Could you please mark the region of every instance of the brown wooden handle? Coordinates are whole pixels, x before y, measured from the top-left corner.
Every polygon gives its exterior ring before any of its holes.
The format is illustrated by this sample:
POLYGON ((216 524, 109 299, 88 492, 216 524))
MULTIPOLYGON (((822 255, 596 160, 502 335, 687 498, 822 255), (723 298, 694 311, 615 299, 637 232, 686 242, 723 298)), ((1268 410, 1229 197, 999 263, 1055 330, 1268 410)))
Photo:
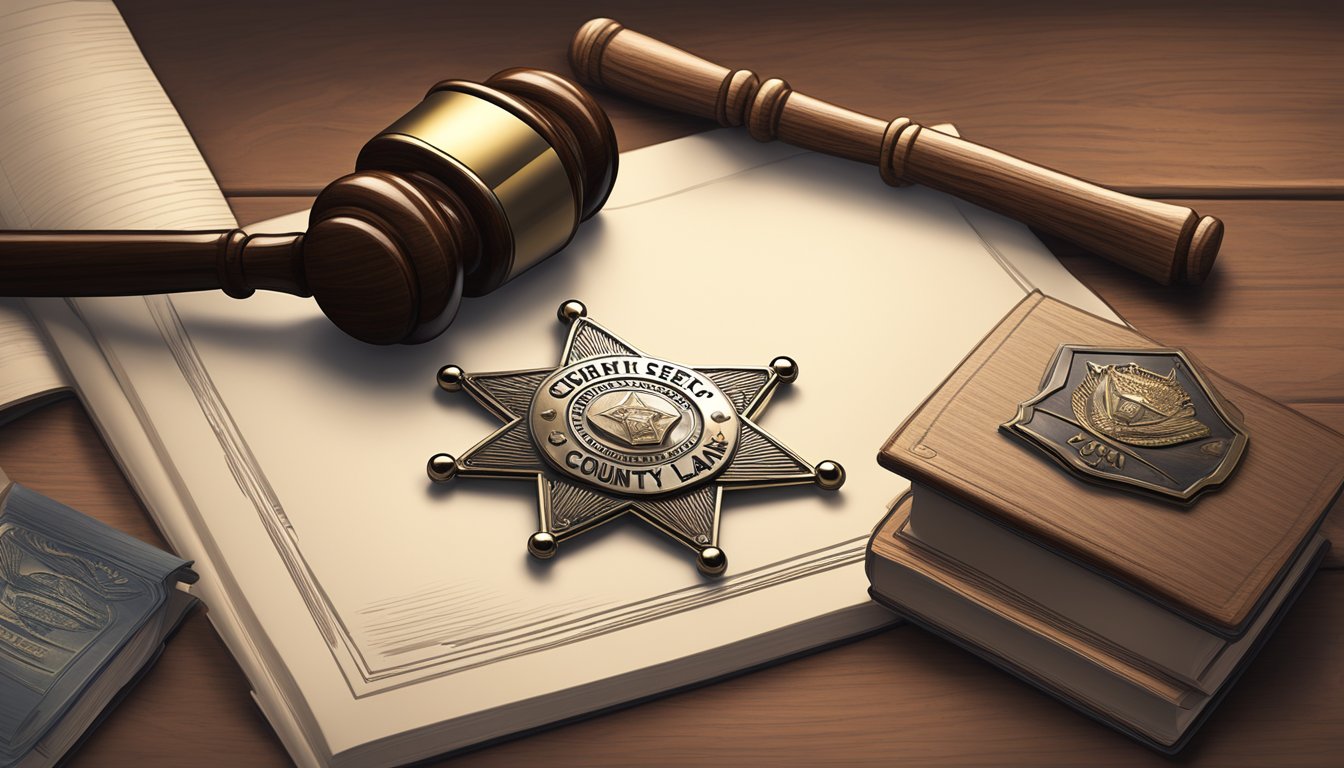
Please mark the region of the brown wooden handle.
POLYGON ((102 296, 150 294, 221 289, 235 298, 245 298, 258 289, 275 290, 302 296, 310 295, 302 275, 301 235, 248 235, 240 230, 198 232, 114 231, 94 232, 20 231, 0 232, 0 296, 102 296))
POLYGON ((578 30, 570 48, 570 62, 579 79, 663 107, 711 119, 724 126, 745 125, 752 136, 761 141, 779 140, 802 147, 876 165, 888 185, 918 183, 958 196, 1068 240, 1165 285, 1202 283, 1213 265, 1224 233, 1220 220, 1198 214, 1190 208, 1128 196, 968 141, 926 129, 904 117, 884 121, 795 92, 783 79, 762 80, 750 70, 725 68, 606 19, 593 19, 578 30))

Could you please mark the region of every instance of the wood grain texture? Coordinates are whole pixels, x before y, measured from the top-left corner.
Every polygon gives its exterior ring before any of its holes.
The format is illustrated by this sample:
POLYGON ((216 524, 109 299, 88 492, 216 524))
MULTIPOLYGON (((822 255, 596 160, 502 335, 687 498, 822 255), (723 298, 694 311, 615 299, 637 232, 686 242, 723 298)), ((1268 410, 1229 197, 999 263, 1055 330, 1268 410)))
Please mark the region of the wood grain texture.
POLYGON ((1221 201, 1218 211, 1229 227, 1219 265, 1203 288, 1160 288, 1117 267, 1095 259, 1078 256, 1075 249, 1052 239, 1046 241, 1072 272, 1116 309, 1130 324, 1166 344, 1191 349, 1203 364, 1269 397, 1288 403, 1339 402, 1344 394, 1344 271, 1341 267, 1341 245, 1344 241, 1344 207, 1333 201, 1221 201))
POLYGON ((278 196, 228 197, 228 202, 238 222, 245 228, 250 228, 253 224, 276 217, 310 209, 314 201, 313 196, 278 196))
MULTIPOLYGON (((1214 13, 1208 7, 1143 0, 1101 10, 1061 0, 1012 4, 968 0, 895 6, 848 0, 817 6, 810 2, 732 3, 697 0, 666 8, 628 0, 572 3, 510 2, 463 4, 405 0, 371 4, 349 0, 310 5, 249 0, 204 6, 163 0, 120 0, 128 24, 228 194, 285 190, 310 195, 348 169, 362 143, 413 105, 433 82, 448 77, 479 79, 507 66, 536 66, 564 73, 567 43, 582 21, 605 14, 727 65, 783 73, 797 90, 874 115, 905 115, 922 123, 954 122, 967 138, 1124 191, 1160 189, 1171 195, 1213 190, 1239 194, 1344 192, 1344 155, 1332 150, 1344 137, 1344 81, 1338 62, 1344 7, 1330 0, 1220 3, 1214 13)), ((639 107, 622 99, 603 96, 626 150, 707 128, 711 122, 639 107)))
POLYGON ((902 143, 908 133, 902 132, 894 154, 903 158, 896 173, 901 178, 948 192, 1069 240, 1160 284, 1202 284, 1211 270, 1223 238, 1224 226, 1217 218, 1201 217, 1189 207, 1132 197, 963 139, 911 126, 908 142, 902 143))
POLYGON ((24 297, 49 296, 105 296, 153 294, 222 289, 230 295, 242 299, 261 286, 305 296, 297 237, 248 239, 240 230, 188 232, 144 231, 54 231, 22 230, 0 232, 0 281, 8 295, 24 297))
POLYGON ((955 136, 929 130, 905 117, 878 119, 796 91, 785 81, 775 77, 763 81, 752 70, 725 68, 607 18, 589 20, 576 32, 570 47, 570 66, 583 82, 662 108, 713 119, 724 127, 745 125, 751 137, 763 142, 777 140, 797 146, 877 166, 883 180, 894 187, 918 183, 962 198, 1060 236, 1162 284, 1201 284, 1211 270, 1223 237, 1223 224, 1215 218, 1200 217, 1190 208, 1125 195, 955 136))
POLYGON ((1204 495, 1185 509, 1174 510, 1171 504, 1081 481, 1041 455, 1040 450, 1002 433, 998 427, 1040 391, 1040 381, 1061 344, 1101 347, 1162 347, 1162 343, 1036 293, 1011 312, 891 437, 878 456, 884 466, 914 481, 921 482, 1077 558, 1184 615, 1227 632, 1239 633, 1334 501, 1344 481, 1344 437, 1207 369, 1198 372, 1218 393, 1242 413, 1254 447, 1242 456, 1233 476, 1220 492, 1204 495))
MULTIPOLYGON (((663 7, 622 0, 597 4, 383 2, 181 4, 165 0, 118 0, 133 32, 244 222, 307 208, 321 186, 349 170, 359 147, 444 77, 483 78, 504 67, 528 64, 565 72, 565 46, 578 23, 603 13, 677 41, 717 61, 788 73, 793 87, 871 114, 906 114, 927 124, 950 119, 970 139, 1133 193, 1227 197, 1344 195, 1344 68, 1340 55, 1344 10, 1335 2, 1228 2, 1214 10, 1147 1, 1101 10, 1059 0, 1008 5, 970 0, 895 7, 860 2, 727 4, 701 0, 663 7)), ((1168 766, 1172 764, 944 643, 909 627, 697 690, 460 756, 445 763, 460 766, 685 764, 800 765, 832 764, 1168 766)), ((1162 289, 1096 258, 1065 255, 1065 263, 1133 323, 1156 337, 1197 350, 1200 361, 1341 431, 1344 418, 1344 272, 1339 265, 1344 202, 1218 200, 1195 204, 1229 224, 1219 265, 1202 290, 1162 289)), ((1344 572, 1320 573, 1261 656, 1179 762, 1216 766, 1336 765, 1344 738, 1344 572)), ((199 613, 169 647, 160 663, 73 759, 74 766, 287 765, 286 755, 246 695, 248 685, 199 613)), ((76 403, 70 399, 0 428, 0 465, 18 479, 136 535, 162 544, 76 403)), ((602 95, 624 150, 708 129, 713 124, 602 95)), ((1325 528, 1344 544, 1338 513, 1325 528)), ((1339 546, 1329 562, 1344 567, 1339 546)))

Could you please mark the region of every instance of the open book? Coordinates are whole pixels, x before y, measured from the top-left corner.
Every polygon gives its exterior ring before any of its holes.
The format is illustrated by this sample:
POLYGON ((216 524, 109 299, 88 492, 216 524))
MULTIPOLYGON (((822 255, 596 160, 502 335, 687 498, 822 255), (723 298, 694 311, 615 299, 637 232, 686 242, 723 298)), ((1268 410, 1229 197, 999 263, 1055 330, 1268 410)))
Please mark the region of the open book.
MULTIPOLYGON (((260 294, 242 303, 217 294, 31 301, 29 305, 124 470, 176 552, 194 561, 202 579, 193 589, 254 686, 257 701, 298 763, 386 766, 415 760, 705 680, 882 626, 891 616, 868 600, 862 564, 865 540, 896 489, 872 458, 891 424, 899 422, 1021 296, 1036 288, 1102 314, 1107 308, 1068 274, 1024 227, 925 189, 887 189, 870 168, 718 131, 625 154, 613 198, 566 250, 486 298, 468 301, 448 334, 420 347, 375 348, 344 338, 306 299, 260 294), (722 518, 722 541, 733 565, 721 579, 701 578, 686 557, 629 518, 574 543, 552 562, 532 562, 522 546, 536 525, 535 495, 519 485, 477 482, 442 491, 425 479, 424 460, 438 451, 461 452, 497 427, 480 409, 438 393, 433 374, 446 362, 477 372, 553 365, 563 343, 554 308, 571 296, 649 353, 693 365, 760 362, 785 353, 800 362, 801 379, 773 402, 760 424, 805 457, 838 459, 850 472, 847 486, 835 496, 798 488, 737 492, 722 518), (680 300, 653 307, 639 284, 680 300)), ((56 22, 54 10, 35 9, 44 24, 101 24, 101 36, 60 36, 54 46, 23 55, 78 64, 111 45, 126 62, 114 71, 144 97, 105 105, 97 120, 146 121, 154 130, 111 132, 86 119, 81 137, 0 131, 0 167, 19 199, 53 199, 52 189, 85 190, 88 205, 49 209, 21 224, 37 227, 221 228, 235 224, 207 169, 108 2, 75 3, 83 17, 56 22), (154 179, 143 166, 85 168, 73 160, 41 177, 23 175, 23 142, 40 140, 46 152, 155 153, 154 179), (94 198, 113 188, 117 205, 101 212, 94 198)), ((58 117, 63 101, 24 103, 16 121, 58 117)), ((305 216, 257 224, 256 232, 302 229, 305 216)), ((96 82, 66 102, 96 98, 96 82)), ((19 75, 40 80, 49 62, 19 75)))

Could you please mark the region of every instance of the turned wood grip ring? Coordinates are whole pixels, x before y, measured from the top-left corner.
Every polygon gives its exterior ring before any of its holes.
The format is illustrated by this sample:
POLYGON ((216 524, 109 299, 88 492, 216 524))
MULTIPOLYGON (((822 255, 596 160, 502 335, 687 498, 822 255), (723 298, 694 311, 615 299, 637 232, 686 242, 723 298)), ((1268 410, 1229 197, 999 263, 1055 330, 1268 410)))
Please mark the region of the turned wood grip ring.
POLYGON ((1211 270, 1223 237, 1223 223, 1186 207, 1124 195, 998 151, 922 127, 906 118, 884 121, 793 91, 782 78, 761 79, 751 70, 726 68, 606 19, 592 19, 578 30, 569 49, 571 66, 580 79, 659 106, 710 119, 726 127, 745 125, 751 137, 761 141, 779 140, 805 148, 876 165, 883 180, 894 187, 916 182, 963 198, 1069 240, 1160 283, 1200 284, 1211 270))
POLYGON ((900 117, 889 122, 883 133, 878 166, 880 175, 884 182, 891 186, 904 186, 910 183, 904 179, 904 167, 914 133, 918 132, 919 126, 913 124, 908 118, 900 117))
POLYGON ((216 266, 220 286, 224 293, 232 298, 239 299, 249 298, 256 290, 248 285, 244 273, 242 254, 248 238, 242 230, 233 230, 220 238, 216 266))

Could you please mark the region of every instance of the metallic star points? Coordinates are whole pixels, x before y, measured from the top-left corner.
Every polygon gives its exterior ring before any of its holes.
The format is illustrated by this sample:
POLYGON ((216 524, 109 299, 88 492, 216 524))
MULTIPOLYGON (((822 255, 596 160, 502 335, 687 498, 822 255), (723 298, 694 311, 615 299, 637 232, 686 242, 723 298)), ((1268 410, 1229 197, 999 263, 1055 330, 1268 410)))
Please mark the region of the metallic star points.
POLYGON ((561 541, 629 513, 697 552, 697 567, 708 576, 724 573, 728 560, 718 545, 722 492, 730 489, 813 483, 828 491, 843 485, 844 469, 831 460, 810 465, 754 423, 779 385, 797 378, 797 363, 783 356, 761 367, 692 367, 648 356, 589 318, 579 301, 563 303, 560 316, 572 326, 558 367, 471 375, 452 365, 439 371, 439 386, 448 391, 464 390, 505 425, 462 455, 437 454, 428 461, 428 473, 435 482, 446 482, 458 476, 533 480, 538 486, 541 528, 527 541, 530 553, 542 560, 554 556, 561 541))

